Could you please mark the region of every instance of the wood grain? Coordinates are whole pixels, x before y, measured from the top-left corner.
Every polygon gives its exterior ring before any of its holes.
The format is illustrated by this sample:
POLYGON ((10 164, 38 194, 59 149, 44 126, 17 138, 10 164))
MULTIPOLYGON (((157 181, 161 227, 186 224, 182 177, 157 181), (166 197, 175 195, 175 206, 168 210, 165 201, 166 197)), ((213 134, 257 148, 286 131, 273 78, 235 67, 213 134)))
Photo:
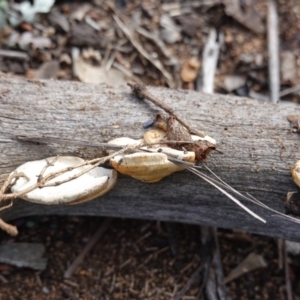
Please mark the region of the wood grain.
MULTIPOLYGON (((58 154, 75 154, 89 159, 102 153, 96 148, 88 147, 89 143, 105 142, 115 137, 126 136, 133 138, 141 138, 144 132, 142 124, 161 111, 149 103, 139 100, 133 95, 128 87, 110 87, 103 85, 91 85, 75 82, 49 81, 32 81, 0 75, 0 172, 2 180, 19 165, 27 161, 39 159, 58 154), (26 136, 31 138, 42 137, 71 141, 78 141, 86 146, 67 145, 62 142, 50 145, 19 142, 16 136, 26 136)), ((248 192, 271 207, 283 212, 286 193, 298 189, 291 180, 290 167, 299 158, 300 134, 292 133, 286 115, 300 114, 300 106, 292 103, 271 104, 249 99, 218 95, 208 95, 191 91, 177 91, 160 88, 148 88, 151 92, 162 99, 193 125, 216 139, 222 153, 214 152, 206 164, 224 180, 239 191, 248 192)), ((155 184, 145 184, 128 177, 120 176, 114 189, 104 196, 92 202, 76 206, 46 206, 36 205, 17 199, 11 209, 1 212, 1 216, 7 220, 30 215, 92 215, 174 221, 245 230, 250 232, 300 241, 300 226, 272 215, 263 209, 248 205, 254 211, 267 220, 267 224, 261 223, 248 215, 219 192, 192 174, 185 171, 173 175, 155 184)))

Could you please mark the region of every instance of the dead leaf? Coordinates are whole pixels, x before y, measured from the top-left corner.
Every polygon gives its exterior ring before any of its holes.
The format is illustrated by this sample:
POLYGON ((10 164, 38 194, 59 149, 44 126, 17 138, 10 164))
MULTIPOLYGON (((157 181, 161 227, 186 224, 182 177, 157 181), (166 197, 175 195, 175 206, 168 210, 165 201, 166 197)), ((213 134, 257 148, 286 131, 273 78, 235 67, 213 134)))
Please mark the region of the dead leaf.
POLYGON ((86 62, 83 58, 79 56, 74 61, 74 69, 75 73, 82 82, 89 83, 94 83, 96 84, 105 83, 109 85, 126 85, 127 81, 126 76, 121 72, 113 68, 106 70, 104 66, 94 66, 86 62))
POLYGON ((78 9, 77 9, 70 14, 70 19, 76 20, 78 21, 82 21, 86 14, 91 8, 91 5, 87 3, 86 3, 79 6, 78 5, 78 9))
POLYGON ((23 34, 19 35, 12 35, 10 41, 11 44, 15 44, 14 43, 19 45, 20 49, 25 50, 27 50, 31 48, 36 49, 40 49, 51 48, 52 44, 51 40, 47 37, 39 36, 34 36, 32 32, 24 32, 23 34))
POLYGON ((138 50, 140 54, 144 57, 158 69, 162 73, 166 80, 170 88, 174 88, 175 87, 174 80, 171 74, 164 67, 159 59, 155 58, 148 53, 144 48, 140 42, 138 41, 133 32, 117 15, 113 15, 113 17, 116 22, 120 28, 126 36, 130 41, 134 47, 138 50))
POLYGON ((57 77, 59 69, 59 62, 56 60, 51 60, 53 61, 48 61, 43 63, 35 73, 35 74, 34 78, 39 79, 57 79, 57 77))
POLYGON ((300 243, 286 240, 286 246, 287 252, 293 255, 300 255, 300 243))
POLYGON ((261 17, 258 13, 258 12, 254 10, 254 6, 252 2, 253 1, 248 1, 248 3, 244 1, 245 3, 244 7, 242 8, 239 0, 225 0, 224 2, 226 14, 230 16, 243 25, 256 33, 260 34, 265 32, 265 27, 261 17))
POLYGON ((243 261, 226 276, 223 281, 223 284, 226 284, 235 279, 241 276, 246 273, 253 271, 259 268, 263 268, 267 267, 267 264, 265 260, 262 256, 255 253, 250 253, 243 261))
POLYGON ((57 8, 53 8, 48 15, 48 19, 49 19, 53 26, 57 26, 59 27, 67 33, 70 29, 70 25, 68 20, 66 16, 60 12, 57 8))
POLYGON ((297 60, 295 54, 291 51, 282 51, 281 54, 281 75, 282 79, 284 82, 293 83, 297 84, 297 60))
POLYGON ((98 48, 103 46, 105 41, 105 39, 101 38, 99 32, 92 28, 92 27, 85 23, 80 23, 78 24, 76 23, 72 25, 70 32, 69 44, 72 46, 85 47, 93 47, 98 48))
POLYGON ((300 116, 298 115, 288 115, 287 118, 287 120, 291 123, 293 128, 296 128, 299 133, 300 131, 300 116))
POLYGON ((160 20, 160 24, 163 28, 160 33, 160 34, 163 40, 167 43, 172 44, 176 42, 181 40, 181 28, 177 25, 175 23, 171 17, 167 14, 163 14, 160 20))
POLYGON ((242 76, 236 75, 227 75, 229 76, 225 76, 224 82, 223 84, 225 89, 229 92, 231 92, 245 85, 246 81, 246 78, 242 76))

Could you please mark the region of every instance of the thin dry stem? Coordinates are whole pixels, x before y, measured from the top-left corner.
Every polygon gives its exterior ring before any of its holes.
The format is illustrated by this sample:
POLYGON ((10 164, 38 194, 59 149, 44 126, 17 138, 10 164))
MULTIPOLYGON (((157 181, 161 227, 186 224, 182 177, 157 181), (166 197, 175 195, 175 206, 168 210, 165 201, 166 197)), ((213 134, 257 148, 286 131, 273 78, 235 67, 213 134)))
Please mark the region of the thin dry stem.
POLYGON ((45 172, 49 166, 53 166, 53 164, 57 161, 58 157, 59 156, 57 156, 53 158, 51 162, 50 162, 46 159, 47 164, 44 166, 39 176, 38 177, 38 182, 41 182, 43 178, 43 176, 45 172))
POLYGON ((16 236, 18 233, 17 227, 7 223, 0 218, 0 228, 4 231, 8 233, 8 234, 12 236, 16 236))
POLYGON ((128 84, 132 89, 133 93, 135 93, 140 99, 144 98, 150 101, 154 104, 162 109, 166 112, 175 117, 179 123, 180 123, 185 127, 186 127, 188 131, 194 133, 200 137, 204 137, 205 135, 204 133, 196 129, 191 127, 184 119, 177 115, 173 109, 162 101, 150 93, 145 85, 141 84, 132 83, 128 83, 128 84))
MULTIPOLYGON (((104 163, 109 160, 115 156, 123 153, 129 150, 135 150, 136 147, 131 146, 127 146, 122 149, 107 156, 101 158, 97 158, 83 163, 73 167, 69 167, 62 170, 58 172, 52 174, 48 174, 52 176, 46 177, 45 176, 44 186, 55 186, 59 185, 77 178, 90 171, 96 167, 104 163), (58 176, 57 173, 61 174, 70 171, 85 165, 91 165, 90 167, 82 171, 67 179, 60 181, 55 182, 50 184, 51 183, 46 184, 46 182, 58 176), (96 163, 93 165, 91 164, 96 163)), ((137 146, 140 147, 140 145, 137 146)))
POLYGON ((98 229, 90 239, 81 252, 71 264, 65 272, 64 274, 64 278, 70 278, 82 262, 84 258, 87 254, 94 246, 109 227, 113 220, 112 218, 105 218, 103 222, 98 229))
POLYGON ((13 203, 13 200, 11 200, 11 202, 7 205, 0 208, 0 211, 6 210, 7 209, 11 207, 12 207, 13 203))
MULTIPOLYGON (((195 166, 191 166, 189 163, 189 167, 195 170, 193 173, 204 179, 203 177, 209 178, 208 179, 221 187, 228 189, 243 199, 247 201, 249 201, 265 209, 274 213, 276 217, 281 217, 290 221, 297 224, 300 224, 300 219, 287 215, 268 206, 263 203, 251 195, 247 193, 246 192, 247 196, 244 195, 239 192, 226 183, 211 170, 206 166, 205 167, 212 175, 216 177, 218 181, 205 175, 205 174, 198 171, 195 166)), ((184 164, 186 164, 185 161, 184 164)))
POLYGON ((0 201, 2 200, 1 195, 3 195, 9 187, 11 184, 13 179, 17 179, 23 177, 27 179, 28 181, 29 179, 26 174, 25 175, 22 171, 21 173, 14 172, 10 174, 3 184, 0 191, 0 201))
POLYGON ((189 167, 186 168, 196 175, 197 175, 219 190, 220 191, 235 203, 243 209, 249 214, 253 216, 255 218, 259 220, 264 223, 266 223, 266 221, 252 211, 241 203, 241 202, 223 189, 217 184, 215 183, 210 179, 209 179, 196 169, 189 167))

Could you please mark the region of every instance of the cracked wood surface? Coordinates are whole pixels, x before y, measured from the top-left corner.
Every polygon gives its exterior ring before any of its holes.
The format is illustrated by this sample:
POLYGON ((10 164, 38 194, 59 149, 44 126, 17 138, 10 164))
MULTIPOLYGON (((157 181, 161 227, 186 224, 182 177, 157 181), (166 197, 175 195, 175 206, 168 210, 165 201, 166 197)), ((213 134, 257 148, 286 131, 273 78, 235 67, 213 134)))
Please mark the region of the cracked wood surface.
MULTIPOLYGON (((142 124, 162 111, 146 101, 137 100, 128 87, 110 87, 103 85, 91 85, 75 82, 49 81, 33 81, 8 77, 1 74, 0 82, 0 182, 18 166, 26 161, 40 159, 59 154, 73 154, 89 158, 97 157, 101 152, 96 148, 88 147, 89 143, 105 142, 114 137, 125 136, 136 138, 142 137, 144 130, 142 124), (17 141, 16 136, 39 137, 49 137, 64 140, 76 140, 87 147, 61 143, 42 145, 17 141)), ((216 139, 221 153, 215 152, 211 154, 207 165, 225 181, 241 192, 248 192, 264 203, 283 213, 286 193, 298 189, 291 179, 290 167, 299 157, 300 135, 292 132, 286 117, 291 114, 300 114, 300 106, 292 103, 271 104, 249 99, 218 95, 208 95, 195 92, 148 87, 150 92, 162 99, 193 125, 216 139)), ((274 217, 270 212, 244 202, 251 209, 267 220, 267 225, 254 219, 234 204, 214 188, 188 172, 184 171, 172 175, 158 183, 146 184, 125 176, 119 176, 116 187, 101 198, 85 204, 74 206, 45 206, 33 204, 17 199, 12 208, 2 212, 0 216, 7 220, 30 215, 90 215, 164 220, 244 230, 255 233, 300 241, 300 226, 278 217, 274 217)))

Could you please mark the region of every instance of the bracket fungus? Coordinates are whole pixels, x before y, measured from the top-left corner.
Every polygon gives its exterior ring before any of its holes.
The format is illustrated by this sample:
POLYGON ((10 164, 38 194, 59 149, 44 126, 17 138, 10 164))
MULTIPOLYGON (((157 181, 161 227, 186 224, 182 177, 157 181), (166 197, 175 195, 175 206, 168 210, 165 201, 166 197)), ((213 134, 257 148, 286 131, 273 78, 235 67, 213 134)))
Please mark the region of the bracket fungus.
POLYGON ((65 204, 76 204, 89 201, 106 193, 115 185, 117 178, 117 172, 112 169, 107 169, 100 167, 96 167, 89 171, 81 175, 81 173, 89 169, 92 166, 87 164, 80 167, 74 168, 76 166, 85 162, 83 159, 71 156, 63 156, 59 157, 51 157, 46 159, 28 162, 18 167, 14 172, 25 175, 15 181, 11 188, 12 192, 17 193, 21 192, 33 185, 37 183, 41 175, 44 177, 55 172, 61 172, 63 173, 50 180, 44 186, 35 189, 19 197, 28 201, 46 205, 65 204), (71 168, 65 172, 62 171, 67 168, 71 168), (71 178, 78 176, 74 179, 71 178))
MULTIPOLYGON (((125 137, 119 137, 121 138, 117 138, 107 142, 109 143, 107 144, 117 145, 123 147, 129 146, 136 147, 143 143, 143 139, 136 140, 131 138, 125 137)), ((114 153, 116 151, 112 150, 107 150, 107 153, 110 154, 114 153)))
POLYGON ((299 160, 291 167, 291 171, 292 177, 295 183, 300 187, 300 160, 299 160))
POLYGON ((192 163, 200 161, 204 161, 211 150, 215 149, 216 141, 208 136, 202 137, 190 135, 187 129, 178 122, 172 114, 169 119, 158 113, 154 125, 158 128, 147 131, 144 135, 143 140, 135 140, 128 138, 118 138, 110 141, 107 143, 123 146, 136 146, 140 145, 139 152, 128 154, 120 154, 110 159, 110 164, 119 172, 123 174, 128 175, 143 182, 153 183, 158 181, 174 172, 184 170, 184 166, 177 165, 169 160, 168 157, 173 157, 179 160, 192 163))
MULTIPOLYGON (((149 145, 152 144, 157 143, 161 143, 165 138, 166 140, 166 133, 164 130, 158 129, 152 129, 154 130, 149 130, 144 134, 144 138, 143 139, 145 143, 149 145)), ((153 145, 154 148, 156 146, 154 145, 153 145)), ((160 145, 155 145, 157 146, 159 146, 160 145)), ((166 146, 166 143, 165 144, 166 146)))
MULTIPOLYGON (((146 132, 143 139, 145 143, 149 145, 150 144, 160 143, 161 144, 157 146, 160 147, 163 143, 165 146, 168 142, 167 136, 167 132, 161 129, 154 129, 146 132)), ((185 138, 189 139, 187 140, 196 141, 205 141, 209 142, 214 145, 216 145, 216 140, 211 137, 207 135, 203 137, 200 137, 196 135, 191 135, 185 138)), ((154 147, 156 146, 154 145, 153 145, 154 147)))
POLYGON ((128 154, 121 154, 111 158, 110 163, 117 171, 123 174, 128 175, 143 182, 150 183, 154 183, 171 174, 178 171, 184 170, 184 167, 175 164, 168 160, 168 155, 183 161, 191 162, 195 162, 195 153, 191 151, 181 151, 165 146, 165 144, 159 144, 142 147, 143 143, 149 144, 162 142, 163 143, 165 142, 161 140, 165 137, 165 133, 159 129, 153 129, 145 133, 143 140, 134 140, 127 138, 120 138, 112 140, 108 143, 124 146, 141 144, 140 152, 128 154))
MULTIPOLYGON (((110 160, 111 165, 119 172, 123 174, 128 175, 143 182, 151 183, 156 182, 169 175, 174 172, 184 170, 184 167, 179 166, 169 161, 167 154, 160 152, 137 152, 139 153, 125 154, 117 155, 110 160)), ((180 157, 184 160, 189 162, 193 162, 195 157, 194 152, 185 152, 174 149, 168 148, 159 148, 164 152, 168 149, 168 153, 176 157, 180 157)), ((147 149, 146 147, 143 149, 147 149)))

